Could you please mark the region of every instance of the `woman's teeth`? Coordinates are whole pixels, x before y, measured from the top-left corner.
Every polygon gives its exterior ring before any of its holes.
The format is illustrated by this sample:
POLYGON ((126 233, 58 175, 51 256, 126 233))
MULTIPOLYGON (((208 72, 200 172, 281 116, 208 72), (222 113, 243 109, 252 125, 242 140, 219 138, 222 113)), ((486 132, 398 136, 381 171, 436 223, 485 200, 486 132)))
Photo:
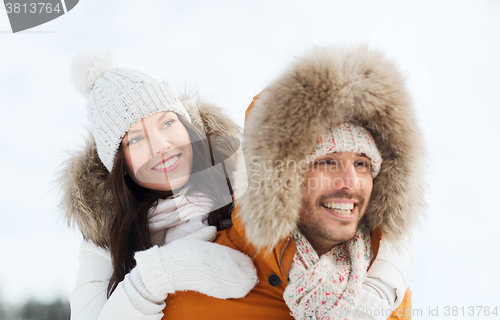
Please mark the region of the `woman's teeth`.
POLYGON ((175 156, 169 160, 156 166, 152 168, 153 170, 158 169, 163 169, 167 168, 171 166, 178 160, 179 156, 180 155, 177 155, 175 156))
POLYGON ((339 203, 331 202, 329 203, 323 203, 322 206, 331 210, 335 212, 335 213, 342 214, 346 215, 351 214, 352 210, 354 207, 354 203, 339 203))

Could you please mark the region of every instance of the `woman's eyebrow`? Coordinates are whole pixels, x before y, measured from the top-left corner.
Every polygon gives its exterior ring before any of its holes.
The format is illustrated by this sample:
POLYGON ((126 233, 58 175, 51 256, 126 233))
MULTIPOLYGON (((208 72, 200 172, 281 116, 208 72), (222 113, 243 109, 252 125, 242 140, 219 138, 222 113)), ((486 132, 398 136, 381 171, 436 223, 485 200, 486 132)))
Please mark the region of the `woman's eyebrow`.
MULTIPOLYGON (((164 111, 160 118, 158 118, 157 122, 161 122, 166 116, 168 116, 170 112, 166 111, 165 113, 164 111)), ((143 131, 142 127, 141 129, 130 130, 129 129, 128 134, 133 134, 139 132, 143 132, 143 131)))
POLYGON ((173 112, 165 111, 160 118, 158 118, 157 122, 161 122, 164 118, 172 113, 173 112))
POLYGON ((127 134, 131 135, 138 132, 143 132, 143 131, 142 127, 141 129, 129 130, 127 134))

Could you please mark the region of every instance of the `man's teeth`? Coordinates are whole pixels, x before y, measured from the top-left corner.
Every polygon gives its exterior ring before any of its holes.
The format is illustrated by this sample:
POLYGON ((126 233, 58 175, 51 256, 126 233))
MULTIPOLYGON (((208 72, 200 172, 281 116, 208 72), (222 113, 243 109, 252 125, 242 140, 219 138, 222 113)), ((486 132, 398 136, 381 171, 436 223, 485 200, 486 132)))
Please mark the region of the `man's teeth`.
POLYGON ((179 156, 175 156, 169 160, 154 167, 153 169, 163 169, 167 168, 171 166, 178 160, 179 156))
POLYGON ((322 206, 324 206, 324 207, 332 210, 337 213, 342 214, 350 214, 352 209, 354 208, 354 203, 339 203, 331 202, 329 203, 323 203, 322 206))

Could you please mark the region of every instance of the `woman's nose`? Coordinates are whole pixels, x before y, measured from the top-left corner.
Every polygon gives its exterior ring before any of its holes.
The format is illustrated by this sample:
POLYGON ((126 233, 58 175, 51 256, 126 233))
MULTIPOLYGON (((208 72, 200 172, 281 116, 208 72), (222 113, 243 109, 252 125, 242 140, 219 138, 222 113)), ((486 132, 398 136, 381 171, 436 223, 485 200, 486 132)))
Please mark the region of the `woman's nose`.
POLYGON ((167 151, 171 148, 171 145, 169 141, 162 135, 152 133, 154 134, 150 134, 150 139, 152 151, 154 156, 158 155, 167 151))

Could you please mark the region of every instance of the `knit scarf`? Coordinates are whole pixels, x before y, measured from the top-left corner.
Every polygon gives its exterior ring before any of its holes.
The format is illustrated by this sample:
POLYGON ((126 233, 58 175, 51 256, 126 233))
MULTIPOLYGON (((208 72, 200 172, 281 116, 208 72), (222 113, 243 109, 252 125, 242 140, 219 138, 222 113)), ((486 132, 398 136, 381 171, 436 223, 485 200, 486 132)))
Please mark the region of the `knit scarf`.
POLYGON ((298 231, 294 232, 292 236, 297 245, 296 253, 293 259, 289 275, 289 283, 284 293, 284 299, 296 319, 351 319, 366 276, 371 254, 370 245, 371 237, 367 228, 360 225, 354 237, 350 240, 336 246, 330 251, 319 257, 307 239, 298 231))
POLYGON ((152 244, 160 246, 171 242, 177 239, 188 235, 208 225, 208 215, 213 206, 214 202, 211 198, 201 193, 196 193, 188 196, 184 193, 178 195, 178 196, 159 201, 158 205, 150 210, 148 214, 148 225, 152 244))

